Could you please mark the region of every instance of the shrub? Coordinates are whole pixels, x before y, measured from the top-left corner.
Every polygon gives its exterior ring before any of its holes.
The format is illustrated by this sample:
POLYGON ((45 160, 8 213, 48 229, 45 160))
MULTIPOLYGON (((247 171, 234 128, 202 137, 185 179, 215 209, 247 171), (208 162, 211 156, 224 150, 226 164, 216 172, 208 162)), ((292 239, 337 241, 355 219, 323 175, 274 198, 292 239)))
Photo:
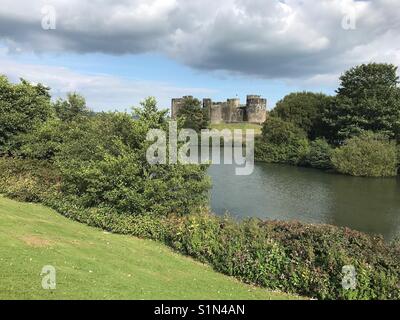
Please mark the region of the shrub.
POLYGON ((310 145, 310 150, 306 160, 306 164, 314 168, 323 169, 325 170, 333 168, 332 164, 331 159, 333 152, 332 147, 327 143, 325 139, 318 139, 311 142, 310 145))
POLYGON ((0 158, 0 193, 3 193, 11 198, 21 201, 34 202, 41 202, 54 195, 59 187, 59 175, 56 169, 50 164, 44 161, 30 160, 25 160, 13 158, 0 158))
POLYGON ((297 127, 293 124, 274 117, 270 117, 265 122, 262 129, 262 137, 256 141, 255 148, 255 156, 256 160, 274 163, 285 163, 297 165, 302 163, 308 153, 309 144, 304 131, 297 127))
POLYGON ((381 135, 368 132, 365 133, 347 140, 343 146, 335 150, 332 157, 332 162, 335 168, 338 172, 355 176, 367 176, 376 177, 397 176, 397 159, 396 146, 394 142, 391 142, 381 135))

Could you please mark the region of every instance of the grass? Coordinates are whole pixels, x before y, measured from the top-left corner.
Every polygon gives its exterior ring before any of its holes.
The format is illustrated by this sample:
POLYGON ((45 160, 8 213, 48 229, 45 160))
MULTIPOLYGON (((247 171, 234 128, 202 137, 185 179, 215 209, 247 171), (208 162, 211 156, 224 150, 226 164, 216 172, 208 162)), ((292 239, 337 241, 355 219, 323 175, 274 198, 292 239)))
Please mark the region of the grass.
POLYGON ((220 124, 213 124, 211 125, 211 129, 215 129, 219 130, 228 129, 232 130, 237 129, 245 130, 248 129, 254 129, 255 131, 255 135, 260 135, 261 133, 262 126, 257 124, 245 123, 230 123, 228 124, 222 123, 220 124))
POLYGON ((155 242, 122 235, 110 234, 67 219, 50 209, 40 205, 17 202, 0 196, 0 299, 264 299, 296 299, 297 297, 277 292, 273 292, 241 283, 234 279, 215 272, 209 267, 174 252, 164 245, 155 242), (53 265, 56 269, 56 278, 57 286, 55 290, 44 290, 41 286, 41 270, 44 265, 53 265))

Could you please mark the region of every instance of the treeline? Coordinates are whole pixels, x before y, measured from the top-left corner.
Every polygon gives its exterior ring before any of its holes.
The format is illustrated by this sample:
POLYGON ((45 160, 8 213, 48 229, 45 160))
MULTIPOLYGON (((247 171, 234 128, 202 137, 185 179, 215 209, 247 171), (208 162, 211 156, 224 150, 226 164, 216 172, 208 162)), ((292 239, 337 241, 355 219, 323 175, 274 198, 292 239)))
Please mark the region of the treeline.
POLYGON ((340 78, 340 86, 337 90, 335 96, 329 96, 319 93, 305 92, 293 93, 288 95, 278 102, 263 126, 261 138, 256 143, 256 159, 262 161, 314 167, 319 169, 332 170, 342 173, 357 176, 395 176, 398 172, 400 154, 399 150, 400 136, 400 89, 398 85, 397 67, 389 64, 382 64, 372 63, 355 67, 345 72, 340 78))

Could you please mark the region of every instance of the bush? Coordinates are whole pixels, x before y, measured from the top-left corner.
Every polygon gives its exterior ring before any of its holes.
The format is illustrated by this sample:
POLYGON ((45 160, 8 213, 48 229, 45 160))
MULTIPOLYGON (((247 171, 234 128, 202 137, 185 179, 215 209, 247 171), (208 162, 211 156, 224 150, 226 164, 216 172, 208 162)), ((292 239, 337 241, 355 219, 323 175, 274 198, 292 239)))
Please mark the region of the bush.
POLYGON ((42 202, 54 195, 59 187, 59 175, 56 169, 50 164, 43 161, 29 160, 25 160, 13 158, 0 158, 0 192, 11 198, 21 201, 34 202, 42 202))
POLYGON ((366 132, 358 136, 347 140, 343 146, 335 150, 332 157, 332 162, 335 168, 338 172, 350 175, 357 176, 384 177, 395 176, 397 175, 397 157, 396 146, 394 142, 391 142, 381 135, 368 132, 366 132))
POLYGON ((327 143, 325 139, 318 139, 311 142, 310 145, 310 150, 306 160, 306 164, 314 168, 323 169, 325 170, 330 169, 333 167, 331 160, 332 155, 333 151, 332 147, 327 143))
POLYGON ((270 117, 265 122, 262 129, 262 137, 256 141, 255 148, 255 156, 256 160, 274 163, 284 163, 296 165, 301 164, 304 160, 309 151, 309 147, 305 132, 293 124, 274 117, 270 117))

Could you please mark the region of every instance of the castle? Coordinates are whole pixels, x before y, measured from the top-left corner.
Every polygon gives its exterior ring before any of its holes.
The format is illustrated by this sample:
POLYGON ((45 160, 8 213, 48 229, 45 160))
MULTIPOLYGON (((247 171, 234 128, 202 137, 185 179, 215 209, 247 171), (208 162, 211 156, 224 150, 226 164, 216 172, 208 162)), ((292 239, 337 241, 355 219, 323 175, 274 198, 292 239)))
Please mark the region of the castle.
MULTIPOLYGON (((261 124, 266 120, 267 114, 267 100, 258 95, 248 95, 245 106, 240 104, 240 99, 237 98, 229 99, 225 102, 214 102, 208 98, 203 99, 203 106, 206 110, 211 124, 244 122, 261 124)), ((172 99, 171 108, 171 115, 172 119, 176 119, 177 114, 180 109, 184 107, 184 101, 188 98, 194 98, 191 96, 183 96, 185 97, 172 99)))

